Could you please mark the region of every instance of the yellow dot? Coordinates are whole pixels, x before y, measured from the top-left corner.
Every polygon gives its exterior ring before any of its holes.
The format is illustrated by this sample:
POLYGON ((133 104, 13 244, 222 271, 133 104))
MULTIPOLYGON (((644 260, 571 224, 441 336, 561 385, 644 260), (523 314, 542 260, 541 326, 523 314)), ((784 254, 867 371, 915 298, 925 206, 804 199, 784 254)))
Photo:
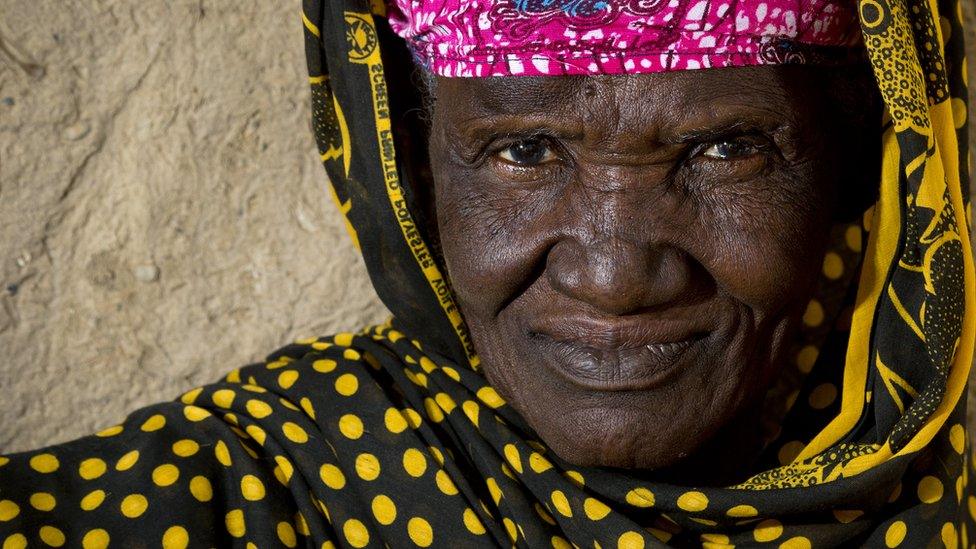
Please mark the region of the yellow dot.
POLYGON ((320 471, 320 477, 325 484, 329 487, 336 490, 343 488, 346 482, 343 474, 339 468, 334 465, 328 463, 321 466, 320 471))
POLYGON ((758 512, 756 508, 750 505, 738 505, 731 508, 726 512, 727 516, 734 518, 746 518, 758 516, 758 512))
POLYGON ((452 398, 445 393, 442 392, 435 395, 434 399, 437 404, 445 413, 449 414, 456 408, 456 404, 452 398))
POLYGON ((422 518, 418 517, 413 517, 408 522, 407 528, 409 536, 414 543, 421 547, 429 547, 433 541, 433 531, 429 522, 422 518))
POLYGON ((51 473, 55 471, 59 468, 59 461, 54 455, 47 453, 34 455, 29 461, 29 464, 31 468, 40 473, 51 473))
POLYGON ((19 506, 11 500, 0 500, 0 522, 4 522, 9 521, 16 517, 19 514, 20 510, 19 506))
POLYGON ((164 549, 185 549, 189 544, 189 536, 187 530, 180 526, 172 526, 164 532, 162 540, 162 545, 164 549))
POLYGON ((339 421, 339 428, 341 433, 346 437, 353 440, 359 439, 362 435, 364 431, 364 426, 360 418, 352 414, 346 414, 341 417, 339 421))
POLYGON ((645 508, 654 506, 655 502, 655 495, 648 489, 643 487, 639 487, 629 491, 625 496, 625 500, 632 506, 645 508))
POLYGON ((179 477, 179 471, 177 467, 171 464, 164 464, 155 468, 152 473, 153 482, 157 485, 163 487, 173 484, 179 477))
POLYGON ((810 393, 808 401, 811 407, 815 409, 823 409, 831 405, 837 397, 837 389, 832 383, 823 383, 814 388, 810 393))
POLYGON ((573 470, 568 470, 564 472, 564 476, 573 484, 578 488, 582 488, 585 484, 585 480, 583 476, 578 472, 573 470))
POLYGON ((967 107, 965 102, 959 98, 955 97, 951 99, 952 111, 954 124, 956 129, 962 128, 966 121, 967 115, 967 107))
POLYGON ((442 467, 445 463, 443 454, 439 448, 432 446, 428 446, 428 449, 434 458, 437 463, 442 467))
POLYGON ((572 516, 572 510, 568 500, 564 493, 560 490, 556 490, 551 493, 551 500, 556 510, 564 516, 571 518, 572 516))
POLYGON ((132 494, 125 497, 120 505, 120 509, 123 515, 129 518, 136 518, 142 515, 148 507, 148 500, 142 494, 132 494))
POLYGON ((435 474, 435 481, 440 491, 446 495, 455 495, 458 493, 458 489, 447 473, 442 469, 435 474))
POLYGON ((80 502, 80 508, 85 511, 90 511, 99 507, 104 500, 106 493, 102 490, 94 490, 82 498, 80 502))
POLYGON ((66 540, 64 533, 58 528, 51 526, 42 526, 39 531, 39 535, 42 541, 48 545, 54 547, 59 547, 63 546, 66 540))
POLYGON ((812 545, 809 539, 800 535, 795 537, 791 538, 780 544, 780 549, 810 549, 812 545))
POLYGON ((637 532, 629 531, 620 535, 617 542, 618 549, 643 549, 645 546, 645 541, 643 536, 637 532))
POLYGON ((274 470, 274 474, 281 484, 287 485, 293 473, 294 468, 290 461, 286 458, 282 456, 275 456, 275 460, 277 464, 274 470))
POLYGON ((780 449, 777 455, 779 460, 782 465, 786 465, 793 462, 800 453, 801 453, 805 446, 804 442, 798 441, 792 441, 783 445, 780 449))
POLYGON ((950 522, 946 522, 941 529, 941 538, 946 549, 956 549, 958 546, 958 535, 954 524, 950 522))
POLYGON ((186 392, 181 396, 180 400, 185 404, 189 405, 195 403, 196 399, 202 391, 203 389, 202 387, 198 387, 186 392))
POLYGON ((803 317, 803 322, 806 326, 813 327, 819 326, 824 321, 824 311, 822 305, 816 300, 811 300, 808 305, 803 317))
POLYGON ((563 537, 555 535, 550 538, 551 545, 553 549, 573 549, 573 546, 563 537))
POLYGON ((607 516, 610 513, 611 509, 602 502, 594 498, 587 498, 584 502, 584 512, 588 518, 595 521, 600 520, 607 516))
POLYGON ((38 492, 31 495, 29 499, 31 506, 40 511, 50 511, 54 509, 56 505, 56 500, 52 494, 44 492, 38 492))
POLYGON ((387 429, 394 434, 398 434, 405 430, 408 426, 406 421, 402 414, 395 408, 392 407, 387 409, 384 415, 384 422, 387 429))
POLYGON ((859 252, 862 250, 862 231, 860 227, 855 224, 851 224, 845 231, 845 243, 852 251, 859 252))
POLYGON ((230 535, 236 538, 239 538, 244 536, 246 532, 246 525, 245 525, 243 512, 239 509, 235 509, 228 512, 225 516, 225 525, 227 530, 230 535))
POLYGON ((19 533, 15 533, 7 537, 3 542, 2 549, 23 549, 27 547, 27 540, 24 535, 19 533))
POLYGON ((348 519, 343 525, 343 534, 350 545, 358 549, 366 546, 369 542, 370 537, 368 531, 363 523, 356 519, 348 519))
POLYGON ((188 439, 183 439, 173 443, 172 448, 173 453, 181 457, 189 457, 197 453, 199 449, 199 444, 192 440, 188 439))
POLYGON ((280 373, 278 377, 278 383, 282 388, 287 389, 293 386, 299 377, 299 372, 295 370, 287 370, 280 373))
POLYGON ((379 476, 381 467, 379 462, 375 455, 368 453, 362 453, 357 456, 355 463, 355 466, 358 476, 364 480, 370 481, 374 480, 379 476))
POLYGON ((218 462, 227 467, 230 467, 232 463, 229 451, 224 441, 220 440, 216 444, 214 448, 215 456, 218 462))
POLYGON ((140 429, 145 432, 152 432, 157 431, 163 428, 166 423, 166 419, 163 415, 159 414, 155 414, 147 419, 141 426, 140 429))
POLYGON ((516 447, 512 444, 507 444, 504 448, 504 454, 508 462, 517 473, 522 474, 523 470, 520 456, 516 447))
POLYGON ((115 466, 116 470, 121 471, 125 471, 133 467, 138 460, 140 455, 138 450, 132 450, 121 457, 117 462, 115 466))
POLYGON ((959 454, 963 454, 965 449, 965 430, 961 424, 955 424, 950 428, 949 435, 950 442, 954 450, 959 454))
POLYGON ((96 479, 105 473, 107 467, 105 462, 98 458, 90 458, 81 462, 79 466, 79 474, 83 479, 88 480, 96 479))
POLYGON ((285 422, 282 426, 282 430, 285 436, 290 440, 297 443, 304 443, 308 441, 308 435, 304 429, 292 422, 285 422))
POLYGON ((270 405, 262 401, 255 399, 249 399, 245 405, 245 407, 249 415, 256 419, 261 419, 266 417, 271 414, 273 410, 270 405))
POLYGON ((813 368, 818 357, 819 353, 818 348, 812 345, 805 345, 799 352, 797 356, 797 366, 802 373, 809 373, 813 368))
POLYGON ((405 451, 403 455, 403 467, 410 476, 415 477, 419 477, 423 475, 427 467, 427 463, 426 458, 422 452, 414 448, 410 448, 405 451))
POLYGON ((486 529, 477 515, 471 508, 466 508, 463 514, 463 522, 468 531, 476 535, 482 535, 486 533, 486 529))
POLYGON ((503 495, 503 494, 495 479, 491 477, 486 479, 486 484, 493 501, 497 506, 500 501, 503 495))
POLYGON ((296 530, 301 534, 305 536, 309 536, 310 532, 307 521, 301 512, 296 512, 295 518, 295 522, 296 530))
POLYGON ((336 368, 337 364, 336 360, 325 359, 321 359, 313 362, 312 366, 315 371, 322 373, 328 373, 332 371, 336 368))
POLYGON ((444 418, 444 414, 440 408, 433 399, 429 398, 424 398, 424 406, 428 416, 433 422, 437 423, 441 422, 444 418))
POLYGON ((531 469, 538 474, 540 474, 552 468, 552 463, 540 454, 534 451, 530 453, 529 460, 529 464, 531 469))
POLYGON ((835 252, 829 252, 824 256, 823 268, 823 272, 826 277, 834 280, 838 279, 843 275, 844 267, 843 261, 839 254, 835 252))
POLYGON ((96 436, 101 437, 109 437, 114 436, 122 432, 124 428, 120 425, 116 425, 105 429, 100 431, 96 433, 96 436))
POLYGON ((907 527, 905 522, 899 520, 892 523, 885 532, 885 543, 888 548, 893 548, 899 546, 907 535, 907 527))
POLYGON ((516 524, 509 517, 503 517, 503 524, 508 535, 513 544, 516 542, 518 535, 516 524))
POLYGON ((296 533, 291 524, 285 521, 282 521, 277 524, 276 530, 279 540, 287 547, 292 548, 297 546, 297 538, 296 533))
POLYGON ((248 474, 243 476, 240 483, 242 495, 246 500, 253 501, 258 501, 264 498, 265 494, 265 487, 259 478, 253 475, 248 474))
POLYGON ((214 392, 212 398, 214 404, 221 408, 227 409, 231 407, 236 395, 235 392, 229 389, 222 389, 214 392))
POLYGON ((391 525, 395 520, 397 511, 394 502, 387 496, 382 494, 375 497, 372 501, 371 507, 374 515, 378 522, 383 525, 391 525))
POLYGON ((213 493, 212 486, 209 480, 205 477, 199 475, 192 478, 189 484, 190 491, 194 498, 202 502, 207 502, 211 500, 213 493))
POLYGON ((109 545, 110 537, 106 530, 102 529, 94 529, 87 532, 82 539, 82 545, 83 549, 106 549, 109 545))
POLYGON ((418 429, 422 423, 422 419, 418 412, 411 408, 406 408, 403 410, 403 414, 406 419, 408 424, 414 429, 418 429))
POLYGON ((355 375, 348 373, 338 377, 335 382, 335 389, 340 395, 347 396, 351 396, 357 392, 359 383, 355 375))
POLYGON ((689 491, 678 497, 677 504, 680 509, 691 512, 699 512, 705 510, 708 505, 708 499, 706 495, 701 492, 695 491, 689 491))
POLYGON ((780 521, 773 519, 767 519, 758 523, 754 528, 753 535, 757 542, 770 542, 780 537, 783 533, 783 527, 780 521))
POLYGON ((489 386, 487 386, 478 390, 476 393, 477 398, 483 402, 483 403, 492 408, 498 408, 505 405, 505 401, 498 394, 495 389, 489 386))
POLYGON ((917 494, 920 501, 924 503, 933 503, 937 502, 942 498, 944 490, 942 482, 937 478, 933 476, 925 476, 919 483, 917 490, 917 494))
MULTIPOLYGON (((260 445, 264 445, 266 438, 266 432, 259 426, 255 424, 251 424, 245 428, 245 432, 255 441, 260 445)), ((245 450, 249 449, 245 444, 244 446, 245 450)), ((241 443, 243 444, 243 440, 241 443)))
POLYGON ((189 405, 184 407, 184 416, 190 421, 196 422, 201 421, 211 416, 211 413, 205 409, 195 406, 189 405))
POLYGON ((479 417, 480 409, 479 405, 475 402, 471 400, 467 400, 462 403, 462 409, 466 417, 477 427, 479 426, 479 417))
POLYGON ((833 514, 837 521, 843 524, 847 524, 852 522, 864 514, 862 510, 844 510, 834 509, 833 514))

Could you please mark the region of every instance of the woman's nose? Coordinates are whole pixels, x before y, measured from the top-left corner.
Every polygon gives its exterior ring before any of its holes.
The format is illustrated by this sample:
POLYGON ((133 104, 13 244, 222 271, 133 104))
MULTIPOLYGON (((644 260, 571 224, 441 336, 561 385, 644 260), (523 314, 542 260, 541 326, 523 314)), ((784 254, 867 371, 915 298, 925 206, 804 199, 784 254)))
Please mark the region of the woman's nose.
POLYGON ((608 315, 623 315, 649 309, 663 309, 688 298, 693 291, 694 268, 688 255, 673 246, 657 243, 639 243, 617 235, 585 242, 574 239, 564 240, 551 249, 547 264, 548 277, 553 287, 562 294, 587 304, 608 315))

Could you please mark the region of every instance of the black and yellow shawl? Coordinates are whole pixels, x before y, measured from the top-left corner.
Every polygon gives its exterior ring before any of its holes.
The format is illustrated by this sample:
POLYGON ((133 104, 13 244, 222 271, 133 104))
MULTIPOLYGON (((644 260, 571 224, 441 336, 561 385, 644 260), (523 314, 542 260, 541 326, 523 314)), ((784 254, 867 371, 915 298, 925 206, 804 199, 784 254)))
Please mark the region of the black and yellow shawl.
POLYGON ((976 331, 976 298, 967 224, 966 89, 961 8, 958 0, 859 0, 864 38, 887 109, 879 200, 862 225, 836 227, 837 248, 824 259, 824 287, 853 279, 848 295, 818 295, 807 310, 803 340, 795 345, 796 375, 804 379, 777 438, 769 447, 766 471, 735 487, 707 488, 652 483, 617 472, 573 467, 553 456, 478 372, 478 360, 422 222, 423 211, 396 140, 396 97, 387 88, 393 65, 384 65, 382 5, 361 0, 305 0, 303 16, 312 86, 315 131, 336 199, 381 297, 395 314, 390 324, 288 345, 263 362, 233 371, 221 382, 195 389, 174 402, 148 407, 93 436, 36 451, 0 457, 0 539, 3 549, 31 546, 112 547, 415 547, 744 547, 971 547, 976 537, 964 395, 976 331))

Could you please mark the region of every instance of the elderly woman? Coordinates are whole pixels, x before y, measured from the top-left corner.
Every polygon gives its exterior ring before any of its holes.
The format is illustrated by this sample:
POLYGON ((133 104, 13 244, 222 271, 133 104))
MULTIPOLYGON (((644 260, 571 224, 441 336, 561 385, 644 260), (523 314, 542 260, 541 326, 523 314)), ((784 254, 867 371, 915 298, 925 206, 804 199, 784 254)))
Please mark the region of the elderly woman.
POLYGON ((73 546, 541 547, 768 546, 970 547, 976 507, 970 488, 964 390, 976 332, 973 270, 966 219, 965 80, 958 4, 947 1, 848 0, 400 1, 305 1, 304 14, 316 133, 338 203, 380 295, 395 315, 389 324, 296 343, 172 402, 137 411, 121 424, 68 444, 0 458, 0 537, 4 547, 73 546))

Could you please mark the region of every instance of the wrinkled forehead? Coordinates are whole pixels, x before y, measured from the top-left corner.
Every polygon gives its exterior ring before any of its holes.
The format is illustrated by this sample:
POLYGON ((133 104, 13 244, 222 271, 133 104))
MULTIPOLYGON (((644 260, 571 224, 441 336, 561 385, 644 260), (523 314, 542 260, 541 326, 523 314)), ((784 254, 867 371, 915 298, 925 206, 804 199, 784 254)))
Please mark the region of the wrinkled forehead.
POLYGON ((609 114, 664 120, 712 115, 717 110, 777 114, 800 108, 808 110, 815 107, 826 83, 819 78, 820 69, 808 66, 775 67, 763 66, 633 75, 592 76, 461 78, 438 77, 436 85, 437 115, 440 123, 454 123, 462 127, 482 119, 530 117, 584 120, 590 115, 600 117, 609 114))

